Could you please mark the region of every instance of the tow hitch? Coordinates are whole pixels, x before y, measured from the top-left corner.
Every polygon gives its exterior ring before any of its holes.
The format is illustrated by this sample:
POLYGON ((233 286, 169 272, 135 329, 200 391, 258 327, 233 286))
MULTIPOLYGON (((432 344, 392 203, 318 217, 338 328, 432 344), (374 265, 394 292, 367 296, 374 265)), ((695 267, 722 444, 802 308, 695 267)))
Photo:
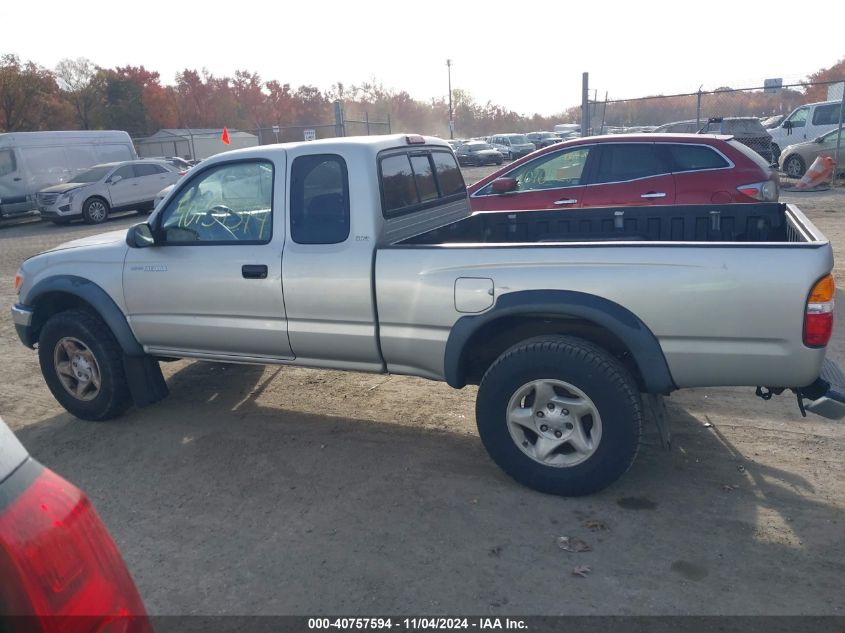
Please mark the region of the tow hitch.
MULTIPOLYGON (((799 409, 805 418, 808 411, 829 419, 839 420, 845 417, 845 375, 836 363, 826 358, 823 363, 819 377, 811 385, 791 390, 796 393, 799 409)), ((765 400, 770 400, 773 395, 780 395, 786 388, 778 387, 757 387, 755 394, 765 400)))

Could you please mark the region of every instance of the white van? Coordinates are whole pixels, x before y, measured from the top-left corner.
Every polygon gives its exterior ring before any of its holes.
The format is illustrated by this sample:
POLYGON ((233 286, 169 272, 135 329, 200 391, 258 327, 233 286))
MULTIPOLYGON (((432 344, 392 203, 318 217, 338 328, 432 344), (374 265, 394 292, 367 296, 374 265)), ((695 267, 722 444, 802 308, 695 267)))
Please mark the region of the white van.
POLYGON ((824 134, 837 128, 839 121, 841 101, 837 100, 807 104, 797 107, 783 122, 776 127, 767 130, 772 138, 772 152, 775 159, 780 155, 782 149, 790 145, 812 140, 824 134))
POLYGON ((65 182, 87 168, 97 164, 137 159, 135 148, 128 134, 122 131, 46 131, 42 132, 17 132, 0 134, 0 218, 26 213, 37 208, 35 194, 43 188, 65 182))

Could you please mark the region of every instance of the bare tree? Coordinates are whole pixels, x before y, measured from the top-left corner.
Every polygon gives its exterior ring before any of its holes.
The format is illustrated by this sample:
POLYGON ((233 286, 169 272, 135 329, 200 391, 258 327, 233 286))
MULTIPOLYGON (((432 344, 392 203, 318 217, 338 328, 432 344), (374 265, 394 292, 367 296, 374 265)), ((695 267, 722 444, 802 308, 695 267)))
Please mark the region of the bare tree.
POLYGON ((99 80, 99 68, 90 60, 86 58, 79 58, 75 59, 62 59, 56 67, 55 73, 60 87, 68 101, 73 105, 79 125, 83 129, 91 129, 94 112, 101 103, 103 95, 99 80))

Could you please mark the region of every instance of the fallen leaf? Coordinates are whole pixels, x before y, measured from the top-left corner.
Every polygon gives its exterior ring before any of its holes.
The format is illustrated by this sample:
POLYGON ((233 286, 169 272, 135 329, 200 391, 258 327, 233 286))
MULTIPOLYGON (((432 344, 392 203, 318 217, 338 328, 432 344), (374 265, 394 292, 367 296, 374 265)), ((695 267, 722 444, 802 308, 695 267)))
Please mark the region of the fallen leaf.
POLYGON ((604 521, 596 519, 587 520, 583 523, 584 527, 594 531, 600 531, 609 530, 608 525, 604 521))
POLYGON ((592 571, 590 567, 586 565, 577 565, 572 571, 572 575, 578 576, 586 578, 588 574, 592 571))
POLYGON ((593 551, 590 545, 584 541, 576 537, 571 537, 563 536, 558 538, 558 544, 560 548, 566 551, 576 553, 593 551))

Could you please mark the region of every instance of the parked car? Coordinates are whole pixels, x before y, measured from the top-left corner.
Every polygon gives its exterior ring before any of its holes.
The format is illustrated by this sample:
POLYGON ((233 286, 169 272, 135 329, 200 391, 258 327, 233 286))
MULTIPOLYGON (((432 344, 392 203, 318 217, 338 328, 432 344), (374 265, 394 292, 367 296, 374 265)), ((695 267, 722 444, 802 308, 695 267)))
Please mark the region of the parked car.
POLYGON ((537 210, 562 208, 680 204, 700 204, 773 201, 778 200, 778 181, 776 172, 755 152, 738 141, 723 137, 696 135, 643 134, 637 135, 588 137, 555 145, 494 172, 468 188, 473 211, 537 210))
POLYGON ((153 204, 153 210, 157 209, 159 205, 167 196, 173 189, 175 185, 169 185, 157 193, 154 199, 153 204))
POLYGON ((686 120, 663 124, 657 127, 652 131, 655 133, 689 133, 693 134, 698 132, 703 122, 699 120, 686 120))
POLYGON ((153 160, 162 161, 168 163, 179 170, 183 176, 193 165, 189 161, 178 157, 146 157, 141 160, 153 160))
POLYGON ((702 127, 699 133, 706 134, 720 134, 733 136, 737 140, 755 151, 770 164, 775 163, 777 158, 773 153, 772 143, 770 134, 764 129, 759 119, 752 117, 712 117, 702 127))
POLYGON ((128 134, 122 131, 51 131, 45 132, 0 133, 0 218, 29 213, 37 208, 36 193, 47 187, 65 182, 95 165, 109 162, 136 159, 137 155, 133 144, 128 134))
POLYGON ((554 132, 560 134, 565 137, 573 133, 581 133, 581 123, 566 123, 564 124, 556 124, 553 129, 554 132))
MULTIPOLYGON (((839 369, 825 357, 833 321, 832 245, 797 207, 782 204, 628 207, 513 213, 472 213, 455 155, 441 139, 411 135, 386 135, 270 145, 218 154, 183 178, 149 220, 128 229, 76 240, 25 260, 16 276, 12 318, 23 345, 36 350, 46 385, 63 408, 82 419, 103 420, 120 416, 133 404, 149 405, 165 398, 168 390, 158 362, 161 358, 274 364, 413 375, 446 382, 455 388, 478 383, 476 412, 479 435, 494 462, 521 483, 548 494, 583 495, 605 488, 628 470, 638 451, 644 418, 655 420, 661 440, 669 442, 661 396, 683 387, 762 385, 764 396, 792 389, 806 410, 839 420, 845 416, 845 388, 830 376, 839 369)), ((716 170, 746 154, 762 161, 742 144, 715 147, 715 138, 699 137, 660 147, 684 166, 716 170)), ((599 173, 621 166, 632 175, 644 175, 633 159, 658 163, 646 140, 635 155, 597 152, 599 173)), ((566 179, 575 165, 568 146, 542 149, 540 159, 559 152, 550 179, 566 179)), ((588 157, 597 139, 582 139, 580 150, 588 157)), ((530 183, 545 182, 536 168, 530 183)))
POLYGON ((524 134, 498 134, 491 137, 489 141, 493 148, 499 150, 507 160, 514 160, 531 153, 536 150, 534 145, 528 140, 524 134))
MULTIPOLYGON (((129 633, 152 633, 144 605, 128 570, 111 536, 85 494, 75 486, 34 460, 0 417, 0 628, 5 631, 123 631, 129 633)), ((72 371, 90 371, 77 365, 72 371)))
POLYGON ((151 160, 136 160, 98 165, 76 176, 65 183, 44 189, 37 194, 38 208, 41 216, 58 224, 65 224, 80 216, 86 223, 95 224, 104 222, 111 212, 126 210, 144 211, 152 209, 155 196, 163 187, 175 183, 181 176, 180 172, 168 162, 151 160))
POLYGON ((526 138, 534 145, 535 149, 540 149, 561 142, 562 138, 553 132, 534 132, 526 134, 526 138))
POLYGON ((470 141, 460 146, 456 151, 456 155, 461 166, 477 166, 493 164, 500 165, 504 162, 502 153, 495 149, 489 144, 482 141, 470 141))
POLYGON ((841 102, 837 100, 807 104, 800 106, 791 112, 781 124, 768 130, 772 138, 773 150, 776 160, 784 147, 812 140, 838 128, 841 102))
POLYGON ((845 127, 838 130, 834 130, 811 141, 788 146, 782 152, 779 159, 779 168, 788 175, 794 178, 799 178, 803 176, 809 166, 820 156, 832 156, 836 162, 838 171, 845 170, 845 127), (839 141, 840 149, 837 155, 837 141, 839 141))

